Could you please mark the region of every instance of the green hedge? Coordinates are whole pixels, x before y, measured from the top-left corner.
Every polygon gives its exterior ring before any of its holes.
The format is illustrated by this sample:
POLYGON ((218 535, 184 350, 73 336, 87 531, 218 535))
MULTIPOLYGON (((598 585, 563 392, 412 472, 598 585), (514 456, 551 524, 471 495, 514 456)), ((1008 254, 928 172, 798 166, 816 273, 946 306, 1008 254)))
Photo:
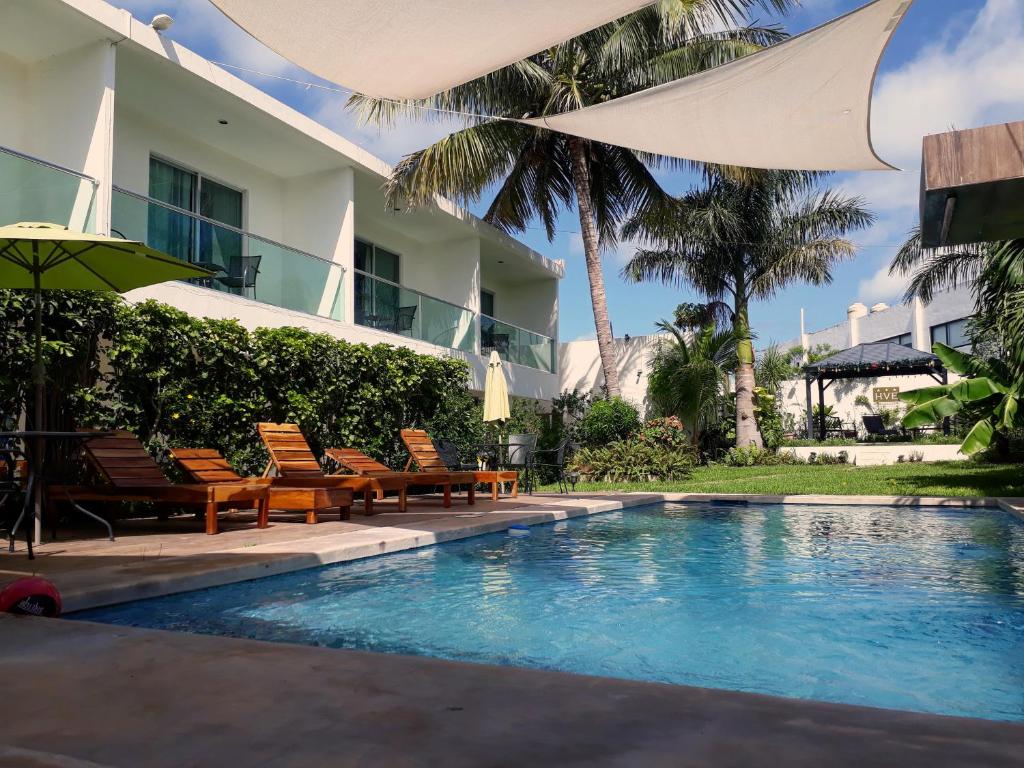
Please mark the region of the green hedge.
MULTIPOLYGON (((258 421, 298 421, 316 451, 332 446, 354 446, 399 469, 406 459, 398 433, 402 427, 420 427, 458 442, 467 449, 480 440, 482 429, 477 405, 468 388, 469 368, 463 360, 420 355, 400 346, 355 344, 296 328, 261 328, 251 332, 232 320, 200 319, 152 300, 131 307, 112 296, 54 291, 46 295, 53 305, 45 318, 50 408, 57 418, 47 418, 51 427, 78 425, 131 429, 161 458, 166 447, 210 447, 218 449, 243 473, 260 473, 267 459, 254 427, 258 421)), ((30 307, 22 292, 0 291, 0 319, 5 323, 0 352, 15 360, 9 375, 0 380, 0 399, 7 415, 23 409, 29 396, 30 347, 24 332, 30 307)))

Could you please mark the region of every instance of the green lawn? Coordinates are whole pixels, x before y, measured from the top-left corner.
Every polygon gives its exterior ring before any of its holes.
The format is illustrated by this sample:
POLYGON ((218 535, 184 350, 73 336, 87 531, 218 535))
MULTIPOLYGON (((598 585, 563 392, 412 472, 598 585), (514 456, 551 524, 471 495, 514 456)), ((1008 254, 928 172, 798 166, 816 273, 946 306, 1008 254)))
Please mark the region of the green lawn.
MULTIPOLYGON (((696 468, 688 480, 674 482, 631 484, 603 483, 580 483, 575 488, 580 491, 619 490, 668 492, 768 494, 773 495, 812 494, 847 495, 937 496, 1024 496, 1024 465, 992 465, 967 462, 937 462, 870 467, 801 465, 768 467, 730 467, 717 465, 696 468)), ((544 490, 553 490, 555 486, 545 486, 544 490)))

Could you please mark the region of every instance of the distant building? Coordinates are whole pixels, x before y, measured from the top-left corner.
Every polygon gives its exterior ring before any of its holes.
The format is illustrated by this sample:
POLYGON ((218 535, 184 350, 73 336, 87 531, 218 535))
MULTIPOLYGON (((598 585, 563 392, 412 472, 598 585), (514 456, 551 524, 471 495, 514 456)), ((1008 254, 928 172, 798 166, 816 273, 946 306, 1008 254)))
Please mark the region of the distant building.
MULTIPOLYGON (((799 346, 811 351, 826 345, 837 352, 863 343, 888 342, 923 351, 931 351, 933 343, 940 342, 955 348, 970 349, 970 342, 966 335, 966 325, 974 310, 973 298, 969 289, 961 288, 939 294, 927 305, 918 300, 894 306, 878 303, 869 308, 860 302, 849 305, 845 322, 816 331, 807 332, 780 345, 784 349, 799 346)), ((834 408, 833 415, 839 417, 845 424, 861 426, 861 417, 873 409, 902 407, 901 402, 891 402, 894 388, 907 391, 935 383, 927 375, 838 381, 826 391, 826 405, 834 408), (855 404, 859 395, 866 397, 871 404, 871 409, 855 404)), ((782 390, 782 406, 785 414, 791 417, 798 430, 805 421, 806 398, 803 378, 784 383, 782 390)))

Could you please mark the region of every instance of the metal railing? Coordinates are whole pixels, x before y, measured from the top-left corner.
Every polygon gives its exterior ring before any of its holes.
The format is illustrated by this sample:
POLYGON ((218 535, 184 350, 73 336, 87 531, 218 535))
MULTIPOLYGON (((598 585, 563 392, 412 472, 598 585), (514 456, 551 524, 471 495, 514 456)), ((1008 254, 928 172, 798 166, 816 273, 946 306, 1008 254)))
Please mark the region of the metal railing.
POLYGON ((548 372, 555 372, 555 346, 552 338, 537 333, 486 315, 481 315, 481 353, 487 355, 493 350, 497 351, 503 360, 548 372))
POLYGON ((475 315, 471 310, 357 270, 354 274, 355 298, 355 324, 365 326, 465 352, 476 352, 476 332, 475 315))
POLYGON ((81 173, 12 149, 0 147, 0 225, 29 221, 49 222, 63 225, 78 231, 95 232, 95 201, 98 182, 93 178, 81 173))
POLYGON ((139 241, 177 258, 215 270, 215 276, 198 282, 206 287, 246 297, 262 303, 337 320, 344 320, 343 266, 332 261, 131 191, 113 186, 111 224, 112 234, 139 241))

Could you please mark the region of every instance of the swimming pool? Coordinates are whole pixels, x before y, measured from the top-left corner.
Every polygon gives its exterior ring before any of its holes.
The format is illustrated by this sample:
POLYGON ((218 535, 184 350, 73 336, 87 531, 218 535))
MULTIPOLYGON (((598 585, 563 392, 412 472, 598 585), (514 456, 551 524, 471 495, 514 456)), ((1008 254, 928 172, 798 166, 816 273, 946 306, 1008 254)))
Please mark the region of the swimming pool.
POLYGON ((938 713, 1024 721, 1024 525, 1004 511, 915 508, 766 505, 735 506, 667 504, 531 528, 529 535, 494 534, 397 554, 75 614, 75 618, 137 626, 549 669, 938 713))

